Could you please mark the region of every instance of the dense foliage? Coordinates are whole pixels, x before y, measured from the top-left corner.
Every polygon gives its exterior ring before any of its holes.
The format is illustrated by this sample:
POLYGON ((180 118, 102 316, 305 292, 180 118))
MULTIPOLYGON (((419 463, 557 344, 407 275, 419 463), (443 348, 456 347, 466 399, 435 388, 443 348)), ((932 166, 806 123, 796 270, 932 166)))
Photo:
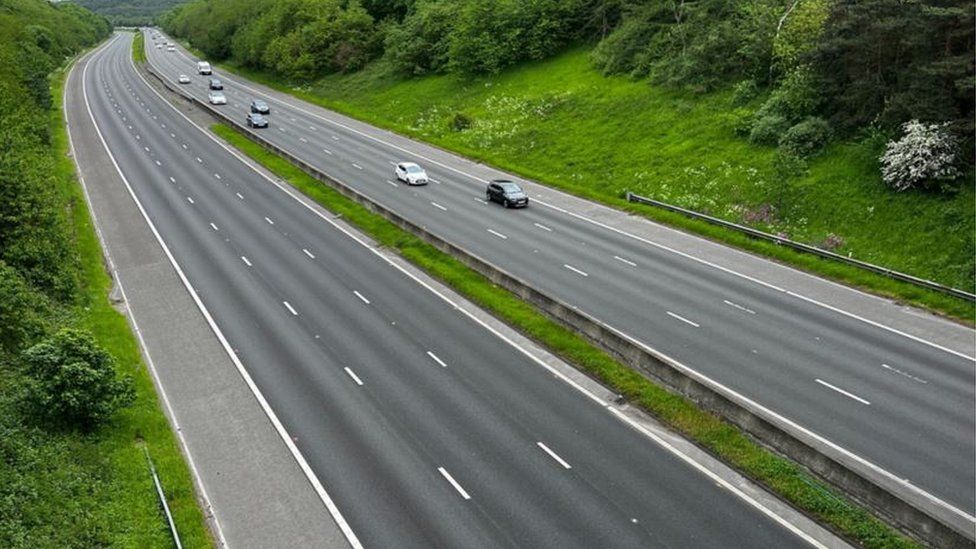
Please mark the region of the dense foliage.
POLYGON ((915 118, 928 123, 949 122, 965 153, 973 152, 974 78, 974 17, 972 0, 745 0, 734 2, 721 0, 362 0, 195 0, 162 18, 166 30, 187 38, 209 56, 305 82, 328 73, 355 71, 373 58, 385 56, 394 69, 407 76, 450 71, 464 74, 495 73, 518 62, 545 58, 578 41, 596 41, 592 62, 606 74, 623 73, 661 84, 703 92, 735 85, 753 98, 767 99, 743 117, 744 134, 757 143, 775 145, 785 138, 792 149, 809 156, 822 147, 824 134, 849 136, 868 126, 897 138, 902 124, 915 118), (811 142, 798 143, 806 135, 811 142))
POLYGON ((159 15, 186 1, 184 0, 73 0, 80 5, 92 11, 109 19, 114 25, 123 26, 146 26, 152 24, 159 15))
POLYGON ((110 419, 117 410, 130 404, 134 397, 131 380, 117 377, 114 358, 97 344, 90 334, 72 329, 62 329, 52 336, 32 346, 23 353, 23 359, 30 381, 27 385, 25 401, 34 416, 55 425, 89 430, 110 419))
POLYGON ((116 378, 113 358, 82 331, 59 331, 78 324, 87 304, 77 233, 73 232, 74 208, 85 208, 64 190, 75 184, 72 171, 56 151, 61 150, 60 114, 54 110, 49 76, 76 53, 106 37, 112 29, 108 21, 72 3, 52 3, 42 0, 0 0, 0 464, 0 547, 111 546, 113 522, 122 518, 94 510, 116 498, 110 454, 101 454, 97 442, 104 432, 95 428, 131 399, 131 386, 116 378))

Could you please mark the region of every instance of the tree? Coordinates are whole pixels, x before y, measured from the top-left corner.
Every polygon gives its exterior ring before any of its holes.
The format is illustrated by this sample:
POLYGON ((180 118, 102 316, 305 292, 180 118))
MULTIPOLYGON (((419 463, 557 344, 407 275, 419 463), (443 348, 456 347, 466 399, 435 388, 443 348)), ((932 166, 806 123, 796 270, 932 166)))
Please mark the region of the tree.
POLYGON ((135 397, 130 378, 119 378, 116 373, 114 358, 97 344, 88 332, 70 329, 62 329, 53 336, 27 349, 23 354, 27 374, 31 379, 25 396, 27 402, 36 416, 54 423, 88 430, 107 420, 118 410, 129 405, 135 397))
POLYGON ((883 180, 894 189, 901 191, 915 187, 930 187, 947 183, 962 175, 956 165, 957 145, 947 129, 948 124, 924 124, 915 119, 904 125, 904 137, 900 140, 889 142, 881 158, 883 180))

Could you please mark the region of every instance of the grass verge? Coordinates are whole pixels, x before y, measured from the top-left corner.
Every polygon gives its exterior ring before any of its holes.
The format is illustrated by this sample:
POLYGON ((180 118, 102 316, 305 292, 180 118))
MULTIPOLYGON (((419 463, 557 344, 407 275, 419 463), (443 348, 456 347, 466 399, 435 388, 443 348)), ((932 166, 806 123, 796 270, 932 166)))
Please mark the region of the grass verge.
POLYGON ((665 390, 593 346, 577 334, 551 320, 533 307, 461 263, 313 178, 281 157, 269 152, 228 126, 216 123, 211 129, 218 135, 324 207, 341 216, 384 246, 396 249, 403 257, 451 287, 470 300, 642 407, 654 416, 840 534, 869 548, 915 547, 914 543, 805 472, 797 465, 761 447, 732 426, 698 408, 689 400, 665 390))
MULTIPOLYGON (((103 254, 69 151, 68 139, 63 116, 62 93, 68 67, 52 75, 52 98, 57 102, 51 113, 52 149, 57 156, 57 169, 52 179, 64 204, 78 265, 79 298, 76 306, 67 313, 67 324, 89 330, 100 344, 114 356, 123 372, 133 377, 136 394, 135 403, 92 435, 64 434, 75 458, 85 467, 93 467, 100 482, 81 491, 69 502, 51 500, 51 515, 59 515, 61 505, 73 509, 85 509, 85 520, 97 525, 98 538, 108 546, 170 548, 173 543, 154 488, 142 447, 148 449, 155 464, 184 547, 198 548, 214 546, 197 500, 189 470, 177 441, 160 406, 150 374, 142 359, 139 347, 125 317, 108 302, 112 282, 105 269, 103 254)), ((85 544, 78 539, 69 541, 85 544)))
POLYGON ((774 218, 757 228, 784 233, 798 241, 818 244, 836 232, 844 242, 838 252, 972 291, 973 186, 970 179, 957 196, 892 192, 882 185, 876 170, 877 140, 834 144, 812 161, 807 174, 783 184, 775 172, 773 148, 750 145, 734 134, 735 117, 730 112, 728 93, 702 97, 656 89, 627 79, 602 77, 588 66, 585 50, 574 50, 548 61, 519 66, 500 75, 461 82, 447 75, 404 80, 384 72, 381 61, 353 75, 331 75, 307 87, 292 87, 275 76, 228 64, 221 67, 309 102, 435 145, 594 201, 691 232, 894 300, 929 309, 973 326, 976 313, 974 303, 849 266, 802 253, 674 213, 625 201, 625 189, 735 221, 770 204, 778 204, 774 218), (467 117, 472 127, 457 132, 450 128, 457 114, 467 117))
POLYGON ((137 64, 146 62, 146 56, 144 46, 144 34, 136 29, 132 47, 132 58, 137 64))

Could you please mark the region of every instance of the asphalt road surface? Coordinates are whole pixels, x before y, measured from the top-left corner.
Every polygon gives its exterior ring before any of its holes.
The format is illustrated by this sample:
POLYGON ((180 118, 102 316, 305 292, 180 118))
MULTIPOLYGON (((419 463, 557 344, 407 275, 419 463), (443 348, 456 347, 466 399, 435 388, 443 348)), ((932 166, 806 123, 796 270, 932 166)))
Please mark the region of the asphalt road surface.
MULTIPOLYGON (((673 358, 850 453, 885 470, 909 488, 917 487, 944 501, 971 522, 976 498, 976 368, 971 357, 897 333, 820 305, 788 291, 611 230, 536 200, 526 210, 507 210, 496 204, 485 204, 484 182, 466 174, 467 160, 433 163, 404 148, 327 119, 324 111, 300 101, 265 92, 240 77, 214 71, 223 82, 229 104, 221 107, 245 117, 251 98, 265 99, 271 106, 270 128, 260 130, 264 137, 434 233, 673 358), (433 180, 427 187, 408 187, 393 179, 393 165, 402 161, 415 161, 425 168, 433 180)), ((206 99, 208 77, 197 75, 195 61, 182 52, 155 48, 147 37, 149 61, 173 81, 181 73, 193 78, 184 90, 206 99)))
POLYGON ((122 34, 93 57, 83 74, 86 106, 126 181, 172 255, 361 543, 371 547, 729 547, 785 547, 807 544, 791 528, 772 518, 756 502, 737 496, 649 439, 457 310, 368 248, 279 189, 189 123, 148 86, 131 63, 131 34, 122 34))

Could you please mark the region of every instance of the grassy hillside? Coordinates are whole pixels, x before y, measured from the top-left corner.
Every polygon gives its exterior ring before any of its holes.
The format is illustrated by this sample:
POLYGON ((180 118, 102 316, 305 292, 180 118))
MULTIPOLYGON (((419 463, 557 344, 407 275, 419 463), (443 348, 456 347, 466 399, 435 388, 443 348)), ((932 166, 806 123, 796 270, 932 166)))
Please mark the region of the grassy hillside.
POLYGON ((205 547, 211 544, 184 459, 157 399, 154 388, 126 320, 107 300, 111 284, 71 158, 60 106, 67 58, 105 38, 111 30, 107 21, 71 3, 52 4, 42 0, 8 0, 0 12, 0 308, 0 548, 69 547, 172 547, 173 543, 156 496, 144 453, 147 448, 155 461, 186 547, 205 547), (96 409, 87 398, 94 378, 77 376, 94 363, 85 359, 54 365, 61 381, 76 380, 68 399, 62 385, 54 385, 54 398, 40 405, 30 390, 46 384, 26 352, 67 328, 91 335, 92 347, 111 357, 104 371, 132 388, 133 402, 97 423, 77 424, 64 410, 63 402, 85 402, 84 410, 96 409))
POLYGON ((522 65, 495 76, 465 77, 442 75, 401 79, 381 59, 358 73, 326 76, 299 90, 333 108, 424 139, 573 192, 613 204, 623 204, 622 195, 627 190, 739 222, 745 222, 810 244, 834 246, 837 252, 961 288, 973 290, 974 202, 972 176, 957 195, 918 191, 894 192, 882 185, 876 161, 885 141, 880 137, 835 143, 810 162, 809 169, 798 177, 786 178, 775 164, 775 148, 753 145, 735 132, 745 112, 763 102, 761 96, 743 110, 730 107, 732 91, 702 95, 660 88, 624 77, 605 77, 590 66, 587 49, 578 48, 546 61, 522 65))

